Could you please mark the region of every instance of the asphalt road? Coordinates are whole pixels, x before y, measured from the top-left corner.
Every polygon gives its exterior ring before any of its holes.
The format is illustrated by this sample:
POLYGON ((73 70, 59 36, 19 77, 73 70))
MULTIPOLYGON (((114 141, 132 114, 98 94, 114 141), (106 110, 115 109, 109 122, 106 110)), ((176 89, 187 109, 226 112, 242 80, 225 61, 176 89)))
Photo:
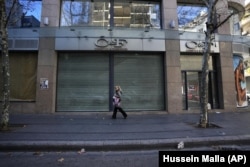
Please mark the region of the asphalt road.
POLYGON ((54 167, 58 166, 73 167, 142 167, 140 166, 147 167, 151 167, 158 166, 158 151, 138 151, 134 152, 85 152, 87 153, 81 152, 23 152, 0 152, 0 166, 3 167, 54 167))
MULTIPOLYGON (((100 152, 87 152, 83 149, 75 152, 71 151, 72 152, 0 152, 0 166, 3 167, 55 167, 59 166, 66 167, 159 167, 159 150, 153 150, 131 151, 122 151, 100 152)), ((180 151, 220 151, 250 150, 250 146, 226 145, 227 146, 206 147, 188 148, 181 149, 180 151)), ((164 151, 179 151, 175 149, 173 150, 161 150, 164 151)))

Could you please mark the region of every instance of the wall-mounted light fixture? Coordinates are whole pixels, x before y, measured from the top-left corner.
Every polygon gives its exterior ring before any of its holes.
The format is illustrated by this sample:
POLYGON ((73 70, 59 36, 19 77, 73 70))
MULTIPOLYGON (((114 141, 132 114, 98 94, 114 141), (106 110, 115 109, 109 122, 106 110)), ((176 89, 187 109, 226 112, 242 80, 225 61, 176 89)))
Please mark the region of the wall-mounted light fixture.
POLYGON ((149 32, 150 28, 150 26, 146 26, 144 32, 149 32))
POLYGON ((171 20, 169 24, 170 28, 175 28, 175 21, 173 20, 171 20))
POLYGON ((43 19, 44 25, 48 26, 49 24, 49 18, 48 17, 44 17, 44 21, 43 19))

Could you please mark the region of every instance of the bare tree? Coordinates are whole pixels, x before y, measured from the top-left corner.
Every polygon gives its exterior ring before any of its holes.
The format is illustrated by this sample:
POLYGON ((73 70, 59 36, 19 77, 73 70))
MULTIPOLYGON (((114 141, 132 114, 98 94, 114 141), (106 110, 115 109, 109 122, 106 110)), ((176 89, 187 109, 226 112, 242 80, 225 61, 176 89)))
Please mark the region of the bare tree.
POLYGON ((10 79, 9 60, 9 56, 8 37, 8 26, 19 26, 18 22, 21 22, 22 17, 26 14, 22 12, 25 7, 26 11, 29 8, 31 0, 27 1, 29 5, 24 6, 20 4, 19 0, 0 0, 0 35, 1 39, 0 44, 1 48, 2 60, 2 69, 3 91, 3 96, 2 105, 3 109, 1 117, 1 129, 5 130, 8 129, 9 121, 10 96, 10 79))
POLYGON ((201 87, 201 101, 200 122, 200 127, 201 127, 205 128, 209 126, 208 117, 208 79, 209 67, 208 63, 209 61, 211 44, 213 39, 213 35, 217 29, 221 26, 232 17, 236 13, 225 10, 227 12, 222 13, 218 13, 218 9, 216 9, 216 6, 219 0, 203 0, 203 1, 206 5, 208 9, 208 13, 206 27, 207 29, 205 33, 205 40, 202 64, 202 68, 201 87), (225 14, 224 18, 221 22, 221 18, 219 17, 223 14, 225 14))
POLYGON ((3 107, 1 123, 1 128, 5 130, 6 129, 8 128, 9 120, 9 106, 10 88, 9 90, 10 82, 9 62, 8 43, 8 32, 7 27, 8 21, 6 13, 6 5, 5 0, 0 0, 0 26, 1 44, 2 61, 3 83, 3 99, 2 104, 3 102, 3 107))

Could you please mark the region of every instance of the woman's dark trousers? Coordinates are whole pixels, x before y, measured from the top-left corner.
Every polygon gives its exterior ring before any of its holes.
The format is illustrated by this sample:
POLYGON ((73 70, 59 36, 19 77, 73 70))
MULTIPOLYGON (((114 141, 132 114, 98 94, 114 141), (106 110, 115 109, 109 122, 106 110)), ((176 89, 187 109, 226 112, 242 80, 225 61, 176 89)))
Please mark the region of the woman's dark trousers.
POLYGON ((120 107, 118 106, 114 108, 112 118, 115 119, 116 117, 117 111, 119 110, 122 114, 125 119, 126 119, 127 115, 126 112, 120 107))

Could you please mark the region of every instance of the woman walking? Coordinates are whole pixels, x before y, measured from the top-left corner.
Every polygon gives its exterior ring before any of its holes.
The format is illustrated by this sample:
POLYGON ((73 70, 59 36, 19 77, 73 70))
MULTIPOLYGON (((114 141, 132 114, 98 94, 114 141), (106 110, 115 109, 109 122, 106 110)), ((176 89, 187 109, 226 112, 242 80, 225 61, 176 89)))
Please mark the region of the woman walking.
POLYGON ((116 119, 116 115, 118 110, 121 112, 125 120, 127 117, 127 116, 126 112, 122 109, 121 104, 121 100, 122 90, 120 86, 115 86, 115 92, 113 98, 113 104, 114 108, 112 118, 115 119, 116 119))

